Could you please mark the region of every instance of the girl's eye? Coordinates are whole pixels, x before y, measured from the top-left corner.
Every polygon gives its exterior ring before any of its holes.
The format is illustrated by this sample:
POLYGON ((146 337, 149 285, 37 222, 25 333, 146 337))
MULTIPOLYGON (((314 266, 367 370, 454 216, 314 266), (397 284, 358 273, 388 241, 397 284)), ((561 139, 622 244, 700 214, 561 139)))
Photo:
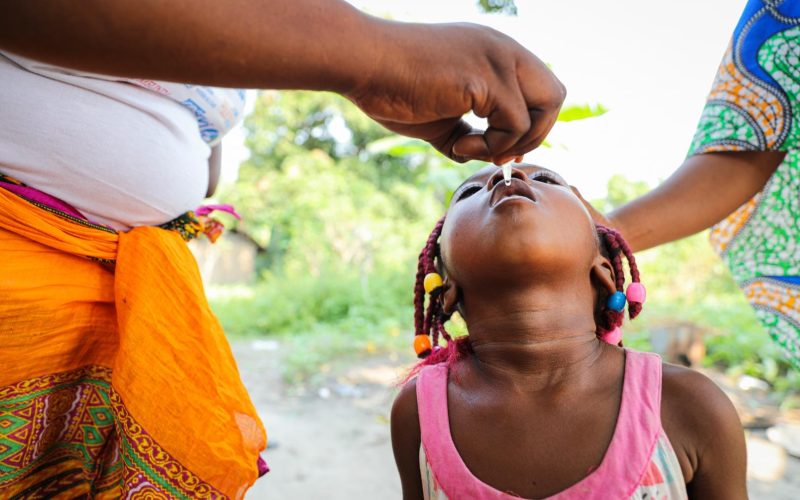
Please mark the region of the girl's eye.
POLYGON ((466 188, 461 191, 458 195, 456 201, 460 201, 474 194, 479 191, 480 191, 481 187, 477 185, 473 185, 466 188))
POLYGON ((544 172, 540 172, 530 176, 533 181, 556 185, 562 185, 554 176, 544 172))

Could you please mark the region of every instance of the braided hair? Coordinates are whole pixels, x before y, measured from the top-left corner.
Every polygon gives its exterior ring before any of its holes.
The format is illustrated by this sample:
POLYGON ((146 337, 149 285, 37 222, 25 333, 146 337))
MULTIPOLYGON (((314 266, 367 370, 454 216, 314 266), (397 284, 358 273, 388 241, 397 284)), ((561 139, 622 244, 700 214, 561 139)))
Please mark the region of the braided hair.
MULTIPOLYGON (((444 216, 436 224, 419 256, 414 292, 414 319, 415 335, 427 335, 432 339, 432 352, 412 369, 409 378, 414 376, 423 366, 442 363, 450 364, 472 352, 467 336, 453 339, 444 326, 453 313, 444 311, 440 288, 429 294, 426 307, 424 280, 429 273, 442 273, 444 268, 441 258, 439 240, 445 220, 444 216), (439 338, 443 338, 448 343, 443 347, 439 346, 439 338)), ((616 291, 624 291, 625 275, 622 259, 622 254, 626 258, 632 282, 640 283, 640 276, 633 252, 620 233, 613 229, 597 224, 596 228, 600 250, 611 262, 614 273, 616 291)), ((598 337, 622 325, 625 313, 612 310, 605 306, 603 299, 596 333, 598 337)), ((642 311, 642 303, 629 301, 628 306, 629 319, 634 319, 642 311)))
MULTIPOLYGON (((616 291, 624 292, 625 277, 621 254, 627 259, 632 283, 640 283, 639 271, 632 250, 620 233, 613 229, 600 225, 596 225, 601 252, 610 259, 614 272, 616 291)), ((624 317, 624 311, 618 312, 604 307, 602 311, 602 322, 598 326, 598 336, 602 336, 602 334, 622 325, 624 317)), ((628 308, 629 318, 633 319, 638 316, 642 309, 642 303, 628 300, 628 308)))

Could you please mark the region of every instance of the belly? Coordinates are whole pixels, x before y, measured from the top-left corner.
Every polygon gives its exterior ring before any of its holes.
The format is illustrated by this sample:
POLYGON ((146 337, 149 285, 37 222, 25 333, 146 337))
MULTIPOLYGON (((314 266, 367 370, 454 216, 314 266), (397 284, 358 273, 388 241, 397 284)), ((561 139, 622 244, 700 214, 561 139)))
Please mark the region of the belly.
POLYGON ((68 75, 54 74, 50 77, 26 71, 0 55, 0 171, 72 205, 91 220, 123 230, 135 226, 160 224, 196 207, 204 197, 208 182, 208 147, 201 138, 195 117, 179 104, 155 93, 124 83, 68 75))

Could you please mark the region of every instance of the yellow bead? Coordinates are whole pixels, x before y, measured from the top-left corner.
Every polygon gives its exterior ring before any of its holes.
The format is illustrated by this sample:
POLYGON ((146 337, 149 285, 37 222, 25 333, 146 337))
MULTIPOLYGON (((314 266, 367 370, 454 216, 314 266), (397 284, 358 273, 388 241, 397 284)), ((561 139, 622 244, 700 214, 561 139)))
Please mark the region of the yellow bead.
POLYGON ((418 357, 424 357, 429 354, 432 348, 430 339, 428 335, 422 334, 417 334, 414 339, 414 350, 418 357))
POLYGON ((443 281, 441 276, 437 273, 433 272, 426 275, 423 282, 425 292, 429 294, 443 285, 443 281))

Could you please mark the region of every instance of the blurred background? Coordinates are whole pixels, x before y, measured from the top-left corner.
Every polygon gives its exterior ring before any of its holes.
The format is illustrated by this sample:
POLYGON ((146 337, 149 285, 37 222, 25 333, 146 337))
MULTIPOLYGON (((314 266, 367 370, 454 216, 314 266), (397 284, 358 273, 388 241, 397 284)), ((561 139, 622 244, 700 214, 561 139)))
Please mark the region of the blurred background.
MULTIPOLYGON (((269 430, 271 446, 265 455, 273 471, 256 485, 248 498, 400 498, 389 438, 388 414, 397 381, 414 361, 412 290, 418 252, 456 187, 481 164, 453 164, 422 143, 392 135, 360 114, 349 102, 331 93, 265 92, 251 95, 252 108, 244 124, 223 141, 224 171, 217 201, 233 204, 244 217, 213 246, 204 241, 193 243, 210 299, 233 344, 243 376, 269 430)), ((351 0, 354 5, 376 15, 406 21, 442 22, 463 21, 487 24, 509 34, 546 61, 568 88, 567 104, 545 146, 525 158, 557 170, 605 212, 652 188, 679 165, 687 150, 716 69, 745 0, 721 0, 657 2, 635 1, 452 0, 447 2, 412 0, 351 0)), ((655 350, 671 361, 700 369, 722 386, 736 405, 748 434, 750 491, 753 498, 800 498, 800 375, 784 361, 702 234, 637 255, 649 298, 642 316, 625 327, 625 343, 633 348, 655 350)), ((458 320, 450 329, 465 332, 458 320)))

